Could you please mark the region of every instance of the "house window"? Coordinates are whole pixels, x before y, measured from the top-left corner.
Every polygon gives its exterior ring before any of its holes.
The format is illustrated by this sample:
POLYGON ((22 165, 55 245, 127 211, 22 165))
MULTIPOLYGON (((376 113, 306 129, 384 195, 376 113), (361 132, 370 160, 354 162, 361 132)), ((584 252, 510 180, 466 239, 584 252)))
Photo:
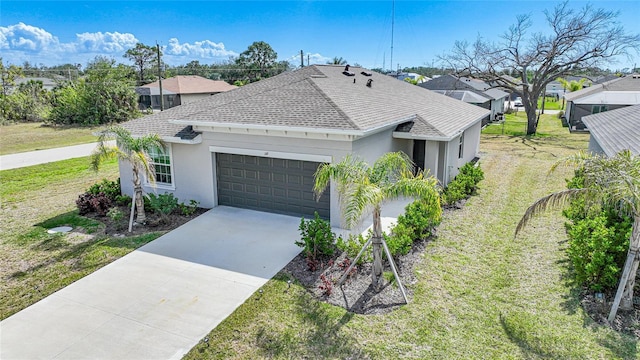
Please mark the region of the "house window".
POLYGON ((458 155, 459 159, 462 159, 464 154, 464 133, 460 135, 459 142, 459 153, 458 155))
POLYGON ((607 105, 593 105, 592 108, 592 114, 595 114, 607 111, 608 109, 607 105))
POLYGON ((171 149, 170 145, 167 145, 166 148, 155 148, 148 152, 151 159, 150 165, 154 166, 155 172, 155 179, 157 184, 163 185, 167 185, 172 186, 173 184, 172 168, 171 159, 171 149))

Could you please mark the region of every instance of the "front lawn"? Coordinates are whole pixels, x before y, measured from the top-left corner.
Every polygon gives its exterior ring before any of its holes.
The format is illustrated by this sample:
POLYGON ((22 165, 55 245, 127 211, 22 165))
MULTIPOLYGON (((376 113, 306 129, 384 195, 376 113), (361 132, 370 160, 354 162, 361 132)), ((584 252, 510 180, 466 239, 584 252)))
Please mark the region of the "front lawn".
POLYGON ((95 142, 98 138, 93 134, 103 129, 99 127, 94 127, 46 126, 41 123, 19 123, 8 125, 0 126, 0 155, 39 150, 95 142))
POLYGON ((289 289, 290 274, 282 272, 271 280, 209 334, 207 343, 201 342, 186 355, 186 359, 304 358, 407 359, 637 359, 637 339, 594 324, 580 306, 580 289, 569 281, 571 269, 565 251, 567 240, 560 212, 552 212, 535 220, 517 239, 513 237, 515 226, 525 209, 536 199, 553 191, 565 188, 565 179, 572 175, 571 169, 562 169, 548 176, 549 167, 559 158, 586 148, 588 136, 567 133, 556 117, 544 115, 539 128, 545 136, 521 137, 488 133, 482 136, 481 161, 485 174, 477 196, 471 198, 461 210, 446 214, 437 232, 437 238, 427 245, 422 261, 415 270, 417 282, 411 285, 415 296, 411 303, 385 315, 358 315, 314 299, 295 279, 289 289))
POLYGON ((114 238, 100 235, 104 225, 100 222, 76 215, 75 199, 91 185, 104 178, 115 179, 118 175, 117 161, 108 162, 98 173, 90 170, 89 157, 86 157, 16 169, 0 171, 0 197, 2 201, 0 209, 0 252, 2 256, 0 263, 0 320, 5 318, 107 264, 159 236, 159 232, 136 237, 114 238), (71 225, 75 231, 66 235, 48 234, 46 230, 61 225, 71 225))

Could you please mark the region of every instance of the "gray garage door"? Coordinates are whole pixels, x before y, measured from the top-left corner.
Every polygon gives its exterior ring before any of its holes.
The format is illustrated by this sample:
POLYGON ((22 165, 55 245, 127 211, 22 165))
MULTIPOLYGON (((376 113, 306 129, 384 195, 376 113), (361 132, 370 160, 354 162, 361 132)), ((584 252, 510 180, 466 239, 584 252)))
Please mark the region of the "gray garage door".
POLYGON ((316 210, 322 218, 328 219, 330 212, 330 198, 328 188, 318 203, 315 199, 313 191, 314 175, 319 163, 305 161, 270 158, 243 155, 216 153, 217 165, 218 199, 219 205, 225 205, 269 212, 298 216, 312 217, 316 210))

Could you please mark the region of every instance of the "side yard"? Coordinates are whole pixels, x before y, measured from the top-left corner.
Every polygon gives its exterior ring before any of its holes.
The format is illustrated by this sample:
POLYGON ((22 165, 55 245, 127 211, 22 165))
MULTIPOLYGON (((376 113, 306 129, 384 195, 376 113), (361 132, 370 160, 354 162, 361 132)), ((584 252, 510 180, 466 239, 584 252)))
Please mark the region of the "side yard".
POLYGON ((586 148, 588 136, 568 133, 557 118, 544 115, 540 124, 541 136, 531 138, 492 134, 491 128, 483 136, 481 162, 485 175, 477 196, 471 198, 462 209, 446 214, 434 240, 429 243, 415 272, 418 281, 412 285, 414 297, 411 303, 385 315, 357 315, 340 308, 317 301, 286 272, 281 272, 209 334, 209 342, 199 344, 186 355, 186 359, 294 358, 449 359, 489 358, 538 359, 634 359, 638 357, 637 339, 594 324, 580 306, 580 289, 567 280, 571 270, 565 253, 566 239, 562 218, 557 211, 538 218, 515 240, 513 234, 516 224, 527 207, 537 198, 565 187, 564 179, 572 176, 572 170, 565 169, 548 176, 547 171, 556 159, 586 148))
POLYGON ((101 235, 104 226, 99 222, 78 216, 74 206, 76 198, 91 185, 104 178, 115 179, 118 175, 117 163, 113 160, 97 173, 90 169, 90 159, 86 157, 17 169, 0 171, 0 200, 0 251, 3 255, 0 264, 0 320, 28 306, 159 236, 159 232, 136 237, 114 238, 101 235), (75 230, 70 235, 48 234, 46 229, 63 224, 74 224, 75 230))
POLYGON ((4 126, 0 126, 0 155, 39 150, 89 143, 97 141, 97 137, 93 134, 103 129, 97 127, 89 128, 85 127, 53 126, 46 126, 41 123, 19 123, 4 126))

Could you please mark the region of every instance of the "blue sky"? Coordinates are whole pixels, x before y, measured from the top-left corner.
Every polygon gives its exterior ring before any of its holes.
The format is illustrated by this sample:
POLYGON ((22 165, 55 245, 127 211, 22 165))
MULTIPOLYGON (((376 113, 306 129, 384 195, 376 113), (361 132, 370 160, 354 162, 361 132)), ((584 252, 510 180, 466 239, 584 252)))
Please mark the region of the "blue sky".
MULTIPOLYGON (((335 56, 343 57, 351 63, 358 63, 369 68, 385 66, 390 69, 392 1, 160 1, 11 1, 3 0, 0 4, 0 51, 5 63, 21 64, 25 61, 35 64, 55 65, 65 63, 85 64, 97 55, 105 55, 126 63, 122 55, 137 42, 153 45, 157 42, 164 47, 165 61, 172 65, 184 64, 194 59, 209 64, 225 60, 242 52, 254 41, 264 41, 270 44, 278 54, 278 60, 289 60, 296 65, 300 64, 299 54, 301 49, 314 63, 323 63, 335 56)), ((518 14, 532 14, 534 30, 545 31, 543 9, 552 9, 559 1, 408 1, 396 0, 393 63, 402 67, 437 64, 437 56, 450 50, 456 40, 474 40, 478 35, 493 41, 511 25, 518 14)), ((628 32, 640 33, 640 0, 614 1, 591 1, 593 6, 621 12, 618 19, 628 32)), ((634 54, 633 60, 619 59, 619 63, 610 65, 611 70, 640 65, 640 56, 634 54)), ((570 6, 578 8, 588 3, 580 1, 570 1, 570 6)))

